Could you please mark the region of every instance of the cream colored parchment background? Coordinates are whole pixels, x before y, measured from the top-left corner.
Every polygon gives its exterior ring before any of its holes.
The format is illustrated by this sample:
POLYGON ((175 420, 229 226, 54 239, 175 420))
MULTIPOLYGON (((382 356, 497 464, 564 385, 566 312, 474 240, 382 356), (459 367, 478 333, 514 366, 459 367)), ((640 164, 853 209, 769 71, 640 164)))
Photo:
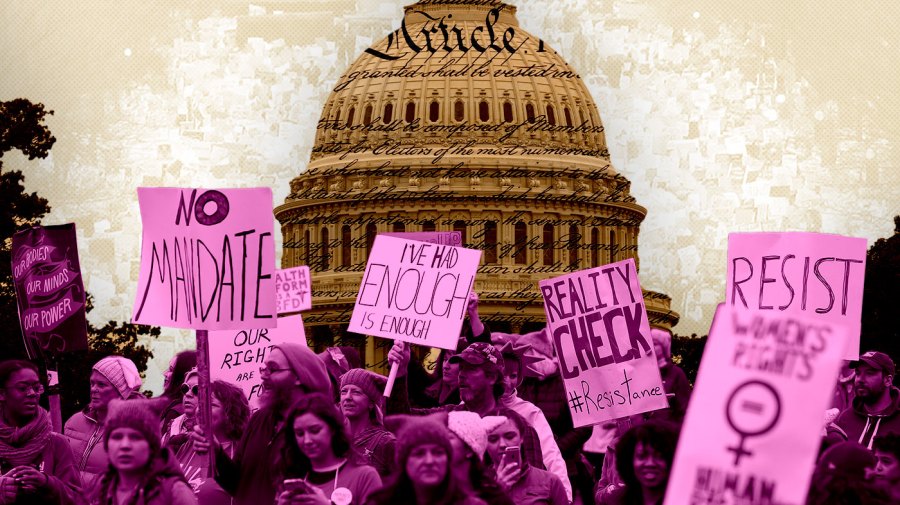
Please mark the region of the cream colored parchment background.
MULTIPOLYGON (((521 27, 546 41, 580 73, 598 104, 614 166, 633 182, 632 193, 649 212, 640 233, 641 281, 645 287, 670 294, 682 318, 676 332, 706 334, 716 303, 723 298, 727 233, 734 231, 808 230, 864 237, 871 243, 892 233, 894 215, 900 213, 900 173, 896 141, 900 126, 900 35, 893 24, 900 16, 900 3, 887 1, 587 0, 517 0, 521 27)), ((0 101, 24 96, 56 111, 47 123, 58 140, 47 160, 28 161, 14 152, 4 157, 4 169, 23 169, 28 189, 48 198, 53 208, 45 223, 76 222, 86 287, 96 298, 93 322, 129 319, 139 267, 140 222, 136 194, 137 186, 244 187, 266 185, 273 187, 276 205, 285 200, 289 179, 306 168, 320 109, 336 80, 359 53, 400 25, 402 0, 289 0, 260 2, 199 0, 0 2, 0 101)), ((174 351, 192 345, 191 333, 165 329, 163 338, 151 343, 155 356, 147 375, 147 386, 159 390, 162 371, 174 351)))

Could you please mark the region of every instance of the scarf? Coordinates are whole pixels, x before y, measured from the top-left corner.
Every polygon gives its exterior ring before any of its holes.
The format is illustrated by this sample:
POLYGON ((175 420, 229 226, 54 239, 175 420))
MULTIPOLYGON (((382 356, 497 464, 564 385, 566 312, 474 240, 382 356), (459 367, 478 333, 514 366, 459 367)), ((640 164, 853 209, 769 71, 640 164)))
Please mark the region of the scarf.
POLYGON ((38 408, 36 416, 26 425, 20 428, 12 427, 0 420, 0 459, 4 460, 14 467, 34 462, 39 454, 43 452, 49 441, 51 430, 51 422, 48 412, 42 408, 38 408))

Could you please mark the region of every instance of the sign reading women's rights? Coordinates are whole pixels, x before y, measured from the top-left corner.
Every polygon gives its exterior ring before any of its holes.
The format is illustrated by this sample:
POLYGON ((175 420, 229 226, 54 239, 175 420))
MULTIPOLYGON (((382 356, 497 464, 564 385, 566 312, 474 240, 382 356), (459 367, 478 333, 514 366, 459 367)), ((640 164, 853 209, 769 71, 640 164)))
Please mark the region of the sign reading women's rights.
POLYGON ((649 323, 634 262, 630 259, 541 281, 539 287, 543 296, 549 334, 557 353, 567 401, 576 427, 594 424, 607 420, 664 408, 668 405, 652 344, 649 323))
POLYGON ((71 223, 62 225, 30 228, 14 234, 12 241, 12 272, 17 298, 21 326, 28 354, 33 358, 40 355, 41 351, 57 352, 87 349, 87 337, 85 313, 85 292, 80 271, 75 225, 71 223))
POLYGON ((275 327, 275 298, 272 193, 270 188, 225 189, 139 188, 138 193, 143 227, 140 275, 132 319, 134 323, 207 330, 275 327))
POLYGON ((715 316, 681 434, 666 494, 665 505, 724 503, 740 505, 804 504, 820 443, 824 412, 831 397, 848 334, 847 327, 809 314, 752 310, 721 304, 715 316))
POLYGON ((726 303, 731 306, 737 305, 756 310, 782 312, 792 314, 810 314, 824 321, 846 325, 849 330, 848 346, 843 355, 848 360, 858 360, 867 239, 828 234, 797 232, 777 233, 729 233, 726 296, 726 303))
POLYGON ((307 310, 312 307, 311 298, 310 274, 309 267, 305 265, 303 266, 276 270, 275 274, 276 286, 277 314, 307 310))
POLYGON ((469 294, 472 289, 482 251, 378 235, 367 263, 349 325, 349 331, 445 349, 455 349, 460 332, 469 294))
POLYGON ((259 398, 263 390, 259 370, 265 363, 272 346, 287 342, 294 342, 306 345, 306 340, 302 317, 298 314, 292 316, 277 318, 277 327, 267 328, 209 331, 209 350, 210 380, 220 380, 234 384, 243 390, 253 412, 259 408, 259 398))

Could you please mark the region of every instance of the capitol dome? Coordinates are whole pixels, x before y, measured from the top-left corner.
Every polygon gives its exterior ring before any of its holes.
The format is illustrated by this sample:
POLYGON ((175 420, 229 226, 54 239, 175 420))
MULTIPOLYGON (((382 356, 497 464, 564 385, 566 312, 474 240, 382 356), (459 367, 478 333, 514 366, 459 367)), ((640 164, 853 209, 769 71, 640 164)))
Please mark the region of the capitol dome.
MULTIPOLYGON (((460 231, 466 246, 484 251, 475 288, 480 295, 480 317, 496 330, 523 331, 544 325, 543 305, 537 287, 538 280, 631 257, 638 263, 637 244, 639 225, 647 213, 629 194, 630 183, 611 166, 600 114, 580 76, 551 47, 518 26, 515 7, 488 0, 426 0, 406 7, 401 27, 365 51, 339 79, 324 106, 307 170, 291 181, 291 194, 275 211, 284 235, 283 268, 308 264, 313 272, 314 308, 304 313, 305 324, 322 345, 344 335, 369 250, 376 233, 394 231, 460 231)), ((644 291, 651 325, 669 330, 678 320, 666 295, 644 291)), ((377 363, 382 354, 369 343, 357 343, 369 364, 377 363)))

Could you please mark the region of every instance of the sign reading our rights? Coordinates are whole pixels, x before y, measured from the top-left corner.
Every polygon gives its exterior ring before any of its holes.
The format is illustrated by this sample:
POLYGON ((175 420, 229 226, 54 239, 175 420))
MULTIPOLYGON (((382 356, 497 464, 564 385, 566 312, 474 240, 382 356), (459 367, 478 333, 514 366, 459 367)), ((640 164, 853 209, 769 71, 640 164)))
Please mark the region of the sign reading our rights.
POLYGON ((276 304, 275 299, 272 194, 270 188, 227 189, 139 188, 138 193, 143 227, 140 274, 132 321, 141 324, 209 330, 275 327, 276 304))
POLYGON ((259 369, 264 366, 272 346, 287 342, 295 342, 306 346, 306 340, 302 317, 298 314, 292 316, 277 318, 277 327, 269 328, 221 330, 209 332, 209 349, 210 379, 228 382, 240 387, 244 392, 253 411, 258 409, 262 386, 259 369))
POLYGON ((543 297, 549 334, 555 348, 564 382, 566 398, 576 427, 594 424, 607 420, 664 408, 668 406, 651 340, 649 323, 634 262, 630 259, 541 281, 539 285, 543 297))
POLYGON ((665 505, 724 503, 750 505, 799 505, 804 503, 820 445, 824 412, 831 397, 847 339, 847 326, 823 320, 815 315, 753 310, 721 304, 716 312, 680 437, 665 498, 665 505))
POLYGON ((444 349, 454 349, 461 329, 469 294, 472 289, 482 251, 378 235, 367 263, 349 325, 349 331, 444 349))
POLYGON ((842 357, 849 360, 858 360, 859 353, 863 290, 867 244, 866 239, 827 234, 798 232, 776 233, 729 233, 726 296, 726 304, 765 311, 812 315, 823 321, 846 325, 850 331, 848 345, 842 357))

